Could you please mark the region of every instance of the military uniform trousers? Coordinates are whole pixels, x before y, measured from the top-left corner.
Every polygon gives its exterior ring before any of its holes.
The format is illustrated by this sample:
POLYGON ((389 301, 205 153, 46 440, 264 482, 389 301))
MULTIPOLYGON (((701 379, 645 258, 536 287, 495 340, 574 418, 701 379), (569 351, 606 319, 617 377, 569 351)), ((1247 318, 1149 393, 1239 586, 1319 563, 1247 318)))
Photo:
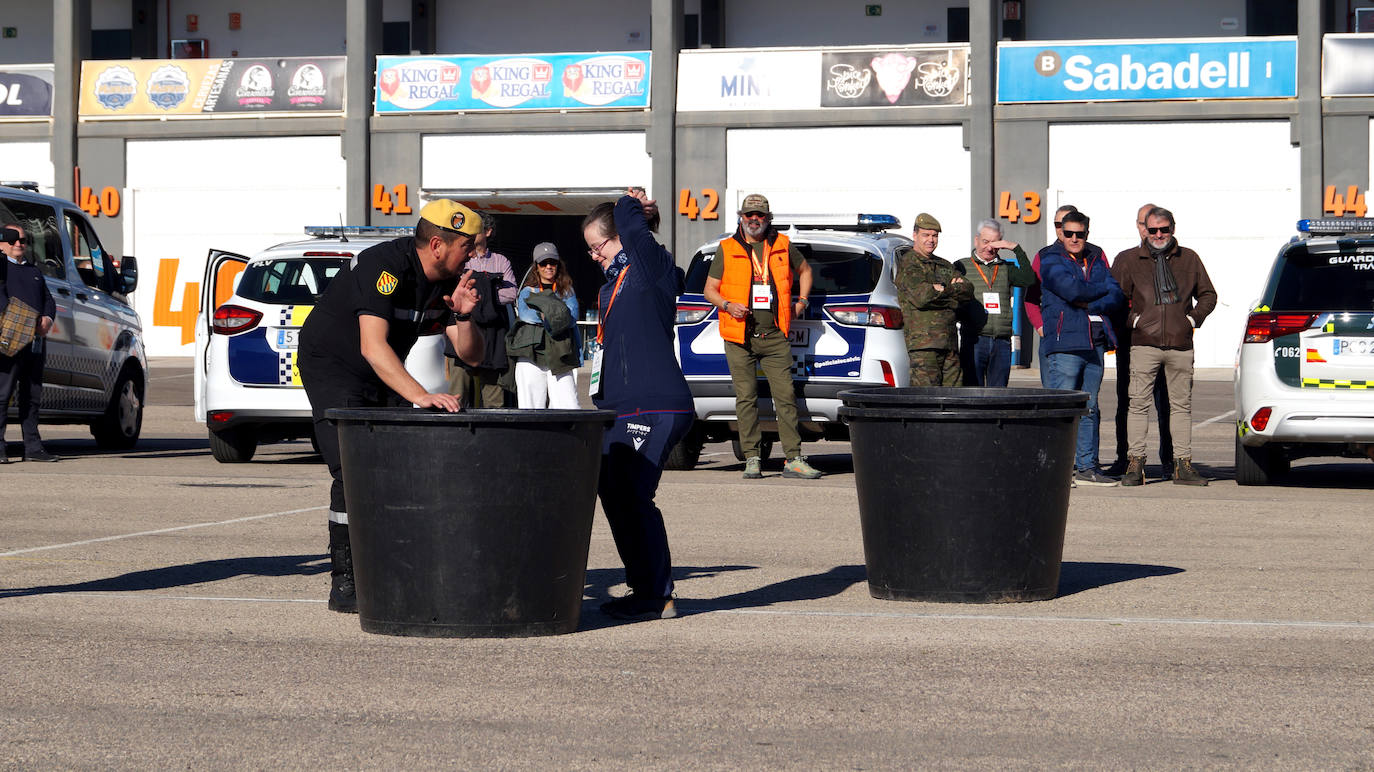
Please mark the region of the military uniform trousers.
POLYGON ((959 355, 956 351, 943 349, 920 349, 909 350, 910 370, 910 387, 958 387, 962 385, 963 373, 959 355))
POLYGON ((724 341, 725 352, 736 400, 736 411, 741 450, 745 458, 760 456, 762 434, 759 426, 757 373, 761 369, 768 381, 785 458, 789 460, 801 455, 801 447, 796 400, 791 369, 793 363, 790 343, 786 335, 775 329, 764 337, 746 336, 744 345, 724 341))

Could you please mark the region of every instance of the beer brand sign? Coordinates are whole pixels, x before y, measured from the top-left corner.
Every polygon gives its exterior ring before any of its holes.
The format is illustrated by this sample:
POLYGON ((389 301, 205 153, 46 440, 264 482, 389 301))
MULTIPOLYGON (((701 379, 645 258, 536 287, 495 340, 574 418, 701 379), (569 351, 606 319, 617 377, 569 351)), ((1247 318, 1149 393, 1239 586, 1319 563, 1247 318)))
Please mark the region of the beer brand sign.
POLYGON ((649 103, 650 52, 628 52, 615 54, 522 55, 501 57, 430 56, 420 57, 378 57, 377 68, 376 113, 383 114, 493 110, 557 110, 647 108, 649 103))

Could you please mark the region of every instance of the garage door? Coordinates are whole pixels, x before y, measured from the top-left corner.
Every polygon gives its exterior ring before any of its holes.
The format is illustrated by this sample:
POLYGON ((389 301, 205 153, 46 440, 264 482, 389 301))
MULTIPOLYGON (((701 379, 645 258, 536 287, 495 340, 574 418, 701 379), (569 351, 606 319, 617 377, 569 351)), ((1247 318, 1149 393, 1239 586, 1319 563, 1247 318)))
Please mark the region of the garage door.
MULTIPOLYGON (((1249 308, 1261 292, 1264 279, 1279 247, 1295 234, 1294 225, 1300 217, 1299 182, 1299 149, 1292 145, 1287 121, 1219 122, 1054 125, 1050 127, 1049 186, 1046 213, 1065 203, 1073 204, 1092 218, 1090 240, 1104 249, 1111 260, 1119 251, 1139 245, 1134 214, 1147 201, 1170 209, 1176 216, 1179 243, 1198 252, 1220 296, 1217 309, 1195 336, 1195 362, 1198 367, 1232 367, 1249 308)), ((1052 221, 1045 217, 1045 244, 1053 240, 1052 221)))
POLYGON ((206 254, 211 247, 250 256, 279 242, 303 238, 303 226, 338 224, 345 209, 345 167, 339 137, 249 138, 128 142, 125 211, 126 251, 138 257, 141 276, 134 301, 144 325, 148 355, 193 355, 194 327, 206 254))
POLYGON ((795 129, 733 129, 727 133, 727 192, 720 204, 723 226, 733 227, 735 213, 746 194, 764 193, 776 214, 877 213, 897 215, 902 222, 902 232, 909 233, 916 213, 926 211, 938 218, 944 229, 938 254, 954 260, 970 250, 969 159, 960 126, 919 126, 911 127, 850 127, 795 129))
POLYGON ((47 142, 0 142, 0 179, 7 181, 29 181, 38 183, 40 192, 46 195, 53 195, 55 174, 51 158, 51 148, 47 142))

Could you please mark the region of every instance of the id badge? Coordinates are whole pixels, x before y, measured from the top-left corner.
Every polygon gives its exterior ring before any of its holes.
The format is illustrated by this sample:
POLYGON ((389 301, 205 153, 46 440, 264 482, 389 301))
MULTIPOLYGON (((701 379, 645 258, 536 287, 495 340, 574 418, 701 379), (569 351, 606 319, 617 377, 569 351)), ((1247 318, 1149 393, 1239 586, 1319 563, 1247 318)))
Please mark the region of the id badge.
POLYGON ((999 293, 995 292, 983 292, 983 304, 985 309, 988 314, 998 314, 1002 313, 1001 303, 999 293))
POLYGON ((771 285, 765 284, 753 284, 751 291, 751 309, 770 310, 773 297, 773 289, 771 285))
POLYGON ((592 363, 590 372, 589 389, 589 397, 600 397, 602 388, 601 379, 603 363, 603 357, 604 349, 598 346, 593 355, 592 363))

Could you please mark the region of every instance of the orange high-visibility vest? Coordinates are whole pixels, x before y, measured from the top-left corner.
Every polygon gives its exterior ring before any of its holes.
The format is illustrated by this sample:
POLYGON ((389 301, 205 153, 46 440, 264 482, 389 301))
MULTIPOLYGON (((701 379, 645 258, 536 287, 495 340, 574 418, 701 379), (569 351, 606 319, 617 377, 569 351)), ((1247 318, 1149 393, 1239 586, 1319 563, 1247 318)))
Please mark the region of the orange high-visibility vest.
MULTIPOLYGON (((724 260, 720 291, 725 300, 749 307, 754 268, 751 252, 737 236, 721 241, 716 258, 724 260)), ((789 330, 792 302, 791 296, 792 276, 789 258, 789 241, 786 235, 776 234, 772 242, 765 242, 764 256, 775 291, 777 301, 776 322, 778 328, 785 336, 789 330)), ((745 341, 745 321, 736 319, 723 311, 718 314, 720 334, 723 340, 743 345, 745 341)))

